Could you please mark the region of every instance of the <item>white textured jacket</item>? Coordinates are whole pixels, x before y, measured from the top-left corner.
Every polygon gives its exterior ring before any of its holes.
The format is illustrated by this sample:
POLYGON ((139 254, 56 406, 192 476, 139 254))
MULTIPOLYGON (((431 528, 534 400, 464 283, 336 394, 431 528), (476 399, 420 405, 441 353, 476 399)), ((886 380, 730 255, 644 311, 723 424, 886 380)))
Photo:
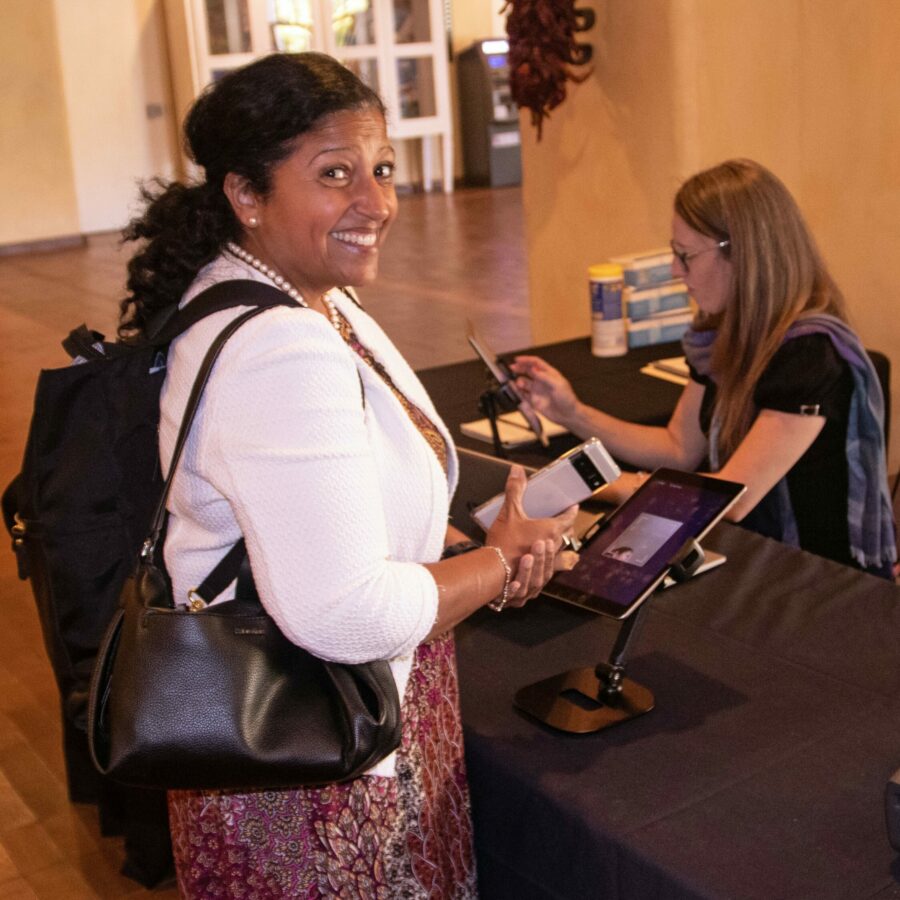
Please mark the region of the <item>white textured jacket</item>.
MULTIPOLYGON (((450 437, 417 377, 375 321, 336 290, 330 296, 400 389, 432 419, 447 441, 450 460, 449 484, 435 455, 383 380, 343 341, 325 316, 303 308, 276 307, 247 322, 226 344, 209 379, 171 490, 165 556, 177 603, 208 574, 243 534, 261 601, 286 636, 321 658, 347 662, 389 659, 402 698, 414 650, 430 631, 437 614, 437 587, 430 573, 420 564, 440 559, 458 466, 450 437)), ((160 446, 164 469, 168 466, 188 394, 205 351, 222 327, 246 308, 236 308, 210 315, 172 343, 161 401, 160 446)), ((231 278, 269 279, 230 256, 222 256, 204 269, 184 297, 184 303, 213 283, 231 278)), ((233 586, 220 599, 233 597, 233 586)))

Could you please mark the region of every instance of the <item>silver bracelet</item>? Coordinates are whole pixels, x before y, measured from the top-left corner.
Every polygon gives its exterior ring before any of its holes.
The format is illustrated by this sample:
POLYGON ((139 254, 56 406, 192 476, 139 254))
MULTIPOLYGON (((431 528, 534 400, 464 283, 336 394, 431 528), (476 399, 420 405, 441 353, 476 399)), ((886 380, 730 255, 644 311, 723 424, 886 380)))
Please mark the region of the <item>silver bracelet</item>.
POLYGON ((512 571, 501 549, 495 546, 485 544, 485 548, 494 551, 504 570, 504 583, 501 593, 487 604, 490 609, 496 612, 502 611, 508 603, 509 597, 509 588, 512 578, 512 571))

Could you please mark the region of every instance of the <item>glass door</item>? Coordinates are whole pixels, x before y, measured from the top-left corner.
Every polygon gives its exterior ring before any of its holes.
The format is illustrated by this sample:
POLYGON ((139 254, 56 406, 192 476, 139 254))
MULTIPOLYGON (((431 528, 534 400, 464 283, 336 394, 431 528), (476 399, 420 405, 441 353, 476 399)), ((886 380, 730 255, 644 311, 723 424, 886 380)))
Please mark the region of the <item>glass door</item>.
POLYGON ((383 98, 388 110, 388 130, 393 140, 414 140, 412 148, 421 152, 423 186, 430 189, 434 159, 433 144, 438 141, 445 190, 452 190, 452 142, 446 38, 441 0, 164 0, 172 26, 173 61, 186 57, 180 47, 188 47, 189 67, 173 63, 175 91, 184 110, 208 83, 228 71, 274 51, 293 52, 320 50, 335 56, 383 98))
POLYGON ((193 6, 195 26, 200 37, 201 51, 198 60, 200 64, 197 74, 198 88, 202 87, 231 69, 251 61, 256 54, 252 3, 247 0, 194 0, 193 6))
POLYGON ((297 53, 318 49, 316 39, 317 30, 313 4, 313 0, 271 0, 268 19, 272 35, 272 48, 280 52, 297 53))
POLYGON ((338 59, 381 96, 385 93, 384 81, 381 76, 380 39, 380 29, 373 0, 322 0, 326 50, 338 59))
POLYGON ((390 36, 386 44, 385 70, 390 89, 388 102, 393 118, 393 134, 399 138, 417 138, 421 144, 422 178, 426 191, 430 188, 435 167, 434 144, 439 146, 441 175, 445 192, 452 190, 453 179, 452 134, 446 38, 441 0, 391 0, 382 4, 383 26, 390 36))

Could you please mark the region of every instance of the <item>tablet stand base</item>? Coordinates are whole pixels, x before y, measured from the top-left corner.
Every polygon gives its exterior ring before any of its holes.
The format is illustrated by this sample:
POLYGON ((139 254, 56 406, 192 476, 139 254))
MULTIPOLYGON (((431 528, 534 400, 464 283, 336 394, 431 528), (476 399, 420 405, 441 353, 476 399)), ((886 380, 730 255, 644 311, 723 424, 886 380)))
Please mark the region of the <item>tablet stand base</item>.
MULTIPOLYGON (((655 700, 650 690, 625 676, 625 660, 649 603, 649 598, 622 624, 608 660, 591 667, 574 669, 521 688, 515 695, 514 706, 547 725, 560 731, 576 734, 592 733, 649 712, 654 708, 655 700)), ((690 540, 680 549, 668 572, 678 581, 687 580, 703 562, 703 551, 695 540, 690 540)))
POLYGON ((608 661, 589 667, 570 670, 520 689, 515 696, 514 705, 538 720, 560 731, 577 734, 592 733, 643 714, 653 709, 655 704, 653 694, 646 688, 625 676, 625 656, 629 645, 634 637, 647 606, 646 602, 623 623, 608 661))
POLYGON ((624 676, 619 677, 614 668, 601 662, 598 666, 571 670, 521 689, 515 696, 515 706, 554 729, 575 734, 592 733, 653 710, 655 703, 653 695, 648 689, 624 676), (610 682, 618 676, 617 688, 610 690, 610 682))

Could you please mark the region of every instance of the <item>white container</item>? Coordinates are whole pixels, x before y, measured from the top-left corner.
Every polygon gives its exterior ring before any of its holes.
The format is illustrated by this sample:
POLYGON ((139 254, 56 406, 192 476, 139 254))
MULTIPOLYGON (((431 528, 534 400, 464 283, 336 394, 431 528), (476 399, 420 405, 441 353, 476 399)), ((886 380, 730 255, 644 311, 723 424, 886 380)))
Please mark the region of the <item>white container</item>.
POLYGON ((599 357, 610 357, 624 355, 628 348, 622 296, 624 284, 622 266, 608 263, 589 266, 589 278, 591 305, 592 330, 591 353, 599 357))

